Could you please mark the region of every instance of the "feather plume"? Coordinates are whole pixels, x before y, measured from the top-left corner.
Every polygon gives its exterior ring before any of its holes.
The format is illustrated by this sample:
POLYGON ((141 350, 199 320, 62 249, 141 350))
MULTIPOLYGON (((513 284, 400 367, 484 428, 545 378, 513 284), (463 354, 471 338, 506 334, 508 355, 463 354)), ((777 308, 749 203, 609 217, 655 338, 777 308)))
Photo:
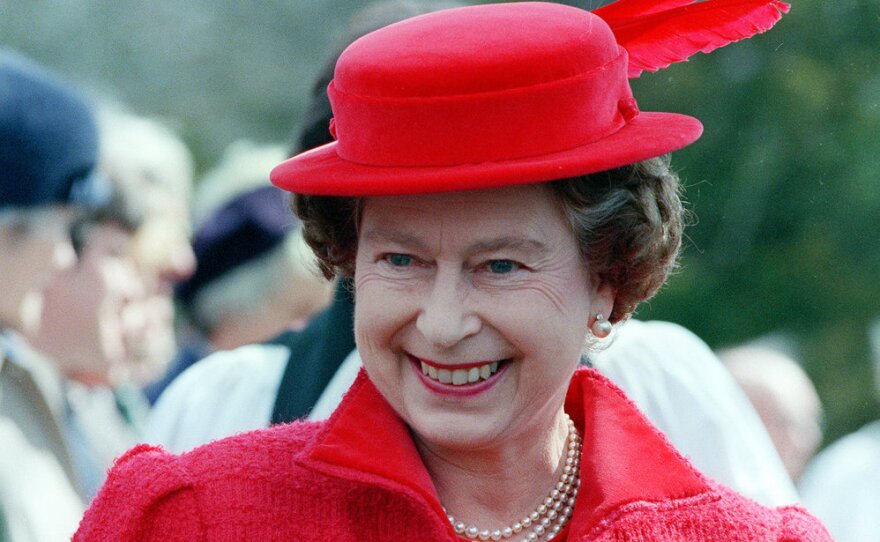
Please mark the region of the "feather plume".
POLYGON ((691 4, 697 0, 618 0, 591 11, 601 17, 611 25, 611 21, 619 19, 628 19, 648 15, 691 4))
POLYGON ((677 62, 684 61, 697 52, 707 53, 732 42, 747 38, 770 29, 789 9, 790 5, 780 0, 709 0, 698 2, 691 0, 620 0, 594 11, 609 24, 619 44, 626 49, 629 55, 629 78, 636 78, 644 71, 656 71, 677 62))

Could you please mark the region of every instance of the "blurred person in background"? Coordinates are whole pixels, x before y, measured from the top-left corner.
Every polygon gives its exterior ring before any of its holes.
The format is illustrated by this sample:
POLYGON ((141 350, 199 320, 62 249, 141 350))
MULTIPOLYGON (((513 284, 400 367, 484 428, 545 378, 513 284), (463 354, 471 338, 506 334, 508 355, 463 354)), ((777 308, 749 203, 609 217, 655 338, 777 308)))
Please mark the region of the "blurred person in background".
POLYGON ((69 539, 77 525, 88 492, 74 456, 63 376, 54 364, 30 347, 24 337, 40 333, 45 286, 77 263, 69 232, 81 210, 104 204, 110 190, 95 173, 98 147, 98 134, 91 109, 77 92, 50 72, 14 52, 0 50, 0 284, 3 288, 0 297, 0 515, 3 528, 0 539, 10 542, 51 542, 69 539))
POLYGON ((129 112, 117 105, 105 104, 98 109, 98 123, 101 136, 99 167, 119 192, 131 195, 126 199, 138 207, 144 221, 135 233, 132 252, 145 287, 145 299, 127 313, 127 317, 132 319, 131 325, 140 330, 130 346, 134 362, 125 366, 131 373, 131 381, 145 383, 153 381, 163 373, 176 354, 177 347, 173 298, 174 285, 190 276, 195 271, 195 259, 190 243, 192 225, 190 214, 194 168, 192 156, 186 145, 169 127, 157 120, 129 112))
POLYGON ((230 350, 244 345, 268 340, 286 330, 302 329, 310 317, 328 304, 333 287, 319 275, 313 255, 304 242, 298 223, 289 211, 287 194, 268 184, 267 171, 286 156, 281 146, 258 146, 242 140, 230 146, 221 162, 199 185, 194 204, 198 225, 193 244, 197 262, 196 271, 189 279, 179 284, 176 291, 189 323, 195 328, 174 364, 163 379, 147 388, 148 396, 154 401, 168 383, 195 361, 216 350, 230 350), (228 201, 221 200, 218 195, 228 197, 228 201))
MULTIPOLYGON (((644 413, 705 473, 766 505, 784 505, 797 501, 797 493, 753 407, 707 345, 692 333, 673 323, 629 321, 617 328, 613 342, 606 350, 592 354, 589 361, 626 391, 644 413)), ((317 317, 305 331, 286 333, 267 344, 246 346, 237 350, 217 353, 195 365, 167 390, 152 413, 147 438, 178 453, 215 439, 248 430, 303 418, 322 420, 331 414, 354 380, 360 367, 360 358, 354 347, 352 286, 345 280, 339 281, 331 308, 317 317)), ((326 88, 333 75, 334 55, 317 78, 305 116, 294 137, 293 151, 312 148, 333 141, 328 128, 332 115, 326 88)), ((448 2, 420 2, 408 0, 373 3, 355 15, 336 55, 350 42, 369 31, 401 19, 450 6, 448 2)))
POLYGON ((822 416, 822 406, 817 392, 810 378, 796 360, 778 349, 757 343, 719 350, 718 355, 736 381, 746 394, 763 422, 793 482, 797 484, 810 460, 816 452, 822 440, 821 420, 822 416))
MULTIPOLYGON (((818 454, 809 465, 801 481, 800 489, 804 504, 824 523, 837 542, 861 542, 878 539, 880 535, 880 420, 876 420, 833 443, 818 454)), ((869 337, 872 350, 874 381, 876 396, 880 399, 880 321, 876 321, 869 330, 869 337)))
POLYGON ((138 332, 126 311, 137 310, 144 297, 144 287, 132 254, 133 240, 142 218, 124 201, 115 196, 109 204, 87 213, 76 221, 70 232, 77 258, 76 264, 56 275, 45 288, 41 320, 36 332, 26 336, 30 345, 53 364, 64 378, 62 382, 67 404, 71 457, 79 472, 80 484, 87 500, 94 496, 103 481, 105 473, 117 456, 136 443, 146 414, 146 400, 132 406, 129 394, 116 392, 126 387, 129 372, 126 365, 133 363, 131 350, 132 340, 138 332))

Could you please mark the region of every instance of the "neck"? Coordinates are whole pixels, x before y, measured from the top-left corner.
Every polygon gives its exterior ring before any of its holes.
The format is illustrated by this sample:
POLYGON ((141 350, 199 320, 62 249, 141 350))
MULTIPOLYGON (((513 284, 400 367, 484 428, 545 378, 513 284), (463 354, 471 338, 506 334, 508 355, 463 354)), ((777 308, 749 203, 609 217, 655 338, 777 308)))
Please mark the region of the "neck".
POLYGON ((567 430, 566 418, 561 407, 537 430, 510 436, 496 445, 481 450, 444 448, 424 441, 416 436, 417 446, 438 493, 441 502, 449 514, 463 522, 491 530, 512 524, 526 515, 545 499, 560 477, 565 461, 567 430))

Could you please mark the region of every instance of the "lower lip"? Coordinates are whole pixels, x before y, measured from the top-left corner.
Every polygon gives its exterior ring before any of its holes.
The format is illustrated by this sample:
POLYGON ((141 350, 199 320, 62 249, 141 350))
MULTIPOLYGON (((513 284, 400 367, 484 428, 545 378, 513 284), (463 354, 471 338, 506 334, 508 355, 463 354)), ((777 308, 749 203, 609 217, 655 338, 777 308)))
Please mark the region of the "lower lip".
POLYGON ((422 373, 420 362, 411 356, 408 356, 412 367, 418 377, 425 387, 437 394, 449 397, 470 397, 484 393, 493 387, 499 381, 501 376, 507 369, 510 363, 506 362, 498 368, 498 369, 489 379, 480 381, 475 383, 455 386, 450 384, 444 384, 427 376, 422 373))

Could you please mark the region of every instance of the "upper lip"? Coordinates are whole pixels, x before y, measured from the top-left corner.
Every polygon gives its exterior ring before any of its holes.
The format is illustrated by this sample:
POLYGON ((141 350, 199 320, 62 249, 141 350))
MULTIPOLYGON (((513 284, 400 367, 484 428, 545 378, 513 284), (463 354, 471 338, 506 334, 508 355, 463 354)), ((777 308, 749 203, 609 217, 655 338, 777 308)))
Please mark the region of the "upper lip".
POLYGON ((488 364, 502 361, 507 358, 485 360, 472 362, 456 363, 447 364, 419 357, 409 353, 410 357, 417 361, 438 369, 454 370, 469 369, 475 367, 479 367, 488 364))

